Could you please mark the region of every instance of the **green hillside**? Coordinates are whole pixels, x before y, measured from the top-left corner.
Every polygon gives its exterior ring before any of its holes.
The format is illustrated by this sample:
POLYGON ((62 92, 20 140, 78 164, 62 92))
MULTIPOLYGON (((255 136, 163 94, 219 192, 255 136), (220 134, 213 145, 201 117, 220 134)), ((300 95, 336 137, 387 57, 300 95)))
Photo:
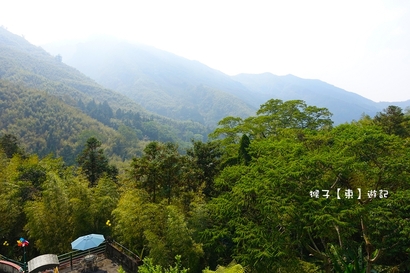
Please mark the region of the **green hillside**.
POLYGON ((204 126, 192 121, 177 121, 150 113, 136 103, 126 97, 111 90, 102 87, 76 70, 61 62, 60 56, 53 57, 42 49, 32 45, 22 38, 0 27, 0 79, 3 87, 2 91, 3 97, 1 103, 8 106, 2 110, 2 123, 0 127, 1 132, 12 132, 21 138, 26 139, 25 143, 29 145, 28 149, 43 154, 52 151, 62 155, 71 162, 81 144, 76 138, 79 132, 90 136, 90 131, 99 133, 102 140, 107 140, 111 144, 105 143, 110 147, 109 152, 117 155, 122 159, 129 158, 142 149, 145 143, 151 140, 172 141, 180 144, 181 148, 187 147, 192 139, 206 139, 208 132, 204 126), (19 109, 19 113, 26 113, 24 117, 16 114, 9 116, 11 110, 19 109), (36 102, 35 96, 45 103, 44 108, 39 105, 31 105, 36 102), (27 122, 35 124, 36 128, 27 133, 27 122), (64 109, 64 119, 58 116, 57 104, 60 109, 64 109), (41 113, 46 113, 57 120, 43 118, 41 113), (68 120, 83 124, 80 126, 68 122, 68 120), (54 127, 59 123, 67 128, 54 127), (70 152, 66 151, 66 145, 70 146, 70 152), (70 130, 76 130, 73 135, 70 130), (19 101, 14 97, 18 95, 19 101))
POLYGON ((12 134, 18 136, 20 140, 24 145, 25 150, 39 154, 41 156, 51 153, 64 158, 68 164, 74 163, 76 154, 82 150, 87 139, 91 136, 95 136, 103 141, 110 154, 112 154, 115 147, 115 141, 121 139, 121 134, 111 128, 88 116, 76 108, 69 106, 57 98, 40 91, 26 88, 21 85, 17 85, 0 79, 0 132, 3 134, 12 134))

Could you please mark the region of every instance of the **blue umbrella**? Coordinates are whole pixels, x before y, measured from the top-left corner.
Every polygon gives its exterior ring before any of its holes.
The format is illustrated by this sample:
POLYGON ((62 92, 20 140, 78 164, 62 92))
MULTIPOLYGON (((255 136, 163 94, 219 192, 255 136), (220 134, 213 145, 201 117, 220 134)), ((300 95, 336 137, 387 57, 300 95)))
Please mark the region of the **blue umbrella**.
POLYGON ((88 234, 90 235, 81 236, 71 243, 72 247, 72 249, 81 250, 85 250, 99 246, 101 243, 105 241, 105 239, 103 235, 97 234, 88 234))

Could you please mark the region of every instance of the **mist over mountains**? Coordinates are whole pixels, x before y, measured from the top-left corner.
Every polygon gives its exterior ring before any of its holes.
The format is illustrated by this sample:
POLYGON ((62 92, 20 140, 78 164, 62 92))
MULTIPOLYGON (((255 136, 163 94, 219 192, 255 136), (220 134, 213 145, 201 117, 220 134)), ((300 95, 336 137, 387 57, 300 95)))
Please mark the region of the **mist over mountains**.
POLYGON ((64 62, 76 68, 103 86, 114 90, 132 99, 150 111, 177 119, 197 121, 210 126, 215 126, 220 119, 226 116, 236 116, 245 117, 254 113, 259 106, 272 98, 284 100, 300 99, 311 105, 328 108, 333 114, 332 118, 335 124, 358 120, 364 114, 371 116, 392 104, 405 108, 410 105, 410 100, 405 102, 388 102, 378 103, 319 80, 303 79, 293 75, 279 76, 270 73, 256 74, 241 74, 234 76, 229 76, 217 70, 211 68, 199 62, 190 60, 149 46, 131 43, 110 38, 100 38, 76 44, 56 45, 47 45, 43 47, 53 54, 61 54, 64 62))
POLYGON ((255 113, 257 107, 242 98, 251 99, 251 95, 243 85, 224 74, 208 67, 198 62, 185 59, 170 53, 147 46, 130 44, 122 41, 97 39, 89 42, 78 44, 73 55, 65 62, 93 79, 101 85, 116 91, 132 99, 148 110, 158 114, 181 120, 191 120, 200 122, 206 125, 214 127, 218 121, 227 116, 237 116, 246 117, 255 113))

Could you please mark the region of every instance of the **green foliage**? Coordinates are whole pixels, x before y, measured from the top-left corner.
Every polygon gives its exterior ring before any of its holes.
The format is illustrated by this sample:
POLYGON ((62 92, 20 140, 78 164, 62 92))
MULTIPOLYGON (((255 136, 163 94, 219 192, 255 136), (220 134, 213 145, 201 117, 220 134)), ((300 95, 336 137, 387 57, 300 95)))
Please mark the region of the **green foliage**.
MULTIPOLYGON (((208 136, 211 138, 220 142, 225 152, 222 160, 224 166, 229 166, 237 164, 242 161, 248 162, 251 158, 243 152, 246 150, 241 143, 241 138, 249 138, 249 141, 256 139, 275 137, 284 137, 289 130, 312 130, 314 131, 331 129, 333 123, 330 118, 333 115, 325 108, 320 108, 313 106, 308 106, 303 100, 296 100, 284 101, 277 99, 272 99, 261 105, 256 116, 249 117, 244 120, 239 117, 227 117, 223 119, 218 123, 218 127, 208 136), (238 158, 238 149, 240 154, 238 158), (242 157, 245 156, 246 160, 242 157)), ((242 142, 247 140, 242 139, 242 142)))
POLYGON ((178 207, 166 204, 166 200, 158 204, 149 202, 148 197, 144 191, 134 189, 130 189, 121 196, 118 206, 113 212, 115 222, 117 223, 115 227, 114 233, 120 242, 130 246, 136 253, 148 253, 153 262, 161 266, 165 266, 171 263, 174 256, 179 254, 183 256, 182 264, 190 268, 197 268, 199 265, 199 259, 203 254, 201 246, 193 240, 193 233, 187 225, 187 221, 182 211, 178 207))
MULTIPOLYGON (((112 210, 117 207, 118 197, 118 187, 116 183, 107 177, 102 177, 96 187, 89 188, 87 179, 79 173, 74 172, 73 168, 67 168, 62 160, 48 156, 41 159, 36 155, 22 156, 15 154, 12 158, 8 158, 5 153, 0 151, 0 217, 2 221, 0 235, 2 239, 13 242, 14 238, 24 236, 30 241, 34 253, 53 253, 60 254, 71 251, 71 242, 79 236, 90 233, 102 233, 106 235, 110 235, 110 228, 104 224, 111 216, 112 210)), ((8 252, 7 257, 17 259, 14 255, 18 253, 8 252)))
POLYGON ((126 272, 121 265, 120 265, 118 269, 118 273, 126 273, 126 272))
POLYGON ((265 129, 259 133, 266 135, 273 135, 277 133, 277 129, 284 128, 295 128, 315 130, 326 128, 330 128, 332 124, 330 118, 332 114, 325 108, 319 108, 315 106, 307 106, 305 102, 301 100, 291 100, 283 102, 282 100, 272 99, 260 106, 260 108, 257 112, 258 116, 255 121, 262 124, 265 129))
POLYGON ((333 123, 330 118, 332 114, 325 108, 320 108, 313 106, 308 106, 303 100, 296 100, 284 101, 277 99, 271 99, 260 107, 257 112, 257 116, 251 117, 244 120, 239 118, 231 117, 225 118, 218 123, 219 127, 209 136, 213 139, 223 135, 225 140, 225 144, 239 142, 239 133, 248 134, 251 138, 257 138, 273 136, 277 136, 281 130, 289 128, 294 129, 304 129, 315 130, 330 129, 333 123))
POLYGON ((20 156, 16 155, 9 160, 4 152, 0 151, 0 218, 2 221, 0 232, 0 236, 11 239, 12 238, 20 233, 24 224, 23 217, 23 199, 21 187, 16 181, 19 174, 17 169, 23 160, 20 156))
MULTIPOLYGON (((105 226, 105 222, 110 218, 111 212, 117 205, 118 195, 115 183, 107 178, 102 178, 97 186, 93 188, 89 188, 87 179, 79 175, 74 175, 72 168, 64 169, 58 168, 54 167, 48 168, 46 178, 42 186, 41 195, 37 196, 34 200, 27 201, 24 205, 24 212, 27 218, 27 221, 24 228, 32 242, 34 247, 41 253, 54 253, 59 254, 71 251, 71 242, 78 237, 85 234, 94 233, 102 233, 109 236, 109 228, 105 226)), ((54 160, 50 158, 40 161, 42 165, 56 164, 54 160)))
POLYGON ((41 197, 29 202, 25 205, 25 212, 27 216, 27 223, 25 228, 37 249, 43 253, 63 253, 71 250, 70 242, 78 236, 90 231, 92 226, 92 219, 90 209, 91 201, 87 184, 84 180, 80 180, 73 177, 66 173, 63 178, 57 173, 52 171, 47 174, 47 180, 44 184, 41 197))
POLYGON ((140 254, 141 258, 144 253, 144 236, 145 224, 142 220, 147 211, 147 205, 149 201, 148 194, 144 191, 133 188, 127 188, 122 192, 117 205, 112 213, 114 225, 113 230, 113 235, 115 236, 116 240, 128 247, 133 251, 140 254))
POLYGON ((103 176, 103 177, 99 179, 97 186, 93 188, 91 194, 92 202, 89 208, 92 212, 94 221, 93 226, 96 233, 103 234, 107 236, 111 234, 111 227, 106 225, 106 222, 112 218, 112 212, 117 206, 119 198, 119 188, 116 181, 107 176, 103 176))
POLYGON ((239 117, 234 117, 230 116, 224 118, 218 122, 218 128, 216 128, 214 132, 213 132, 209 135, 211 139, 215 139, 221 136, 221 134, 224 140, 223 142, 224 144, 237 143, 239 142, 239 138, 238 133, 241 132, 240 129, 243 124, 243 119, 239 117))
POLYGON ((189 269, 183 268, 182 269, 181 261, 181 257, 182 256, 179 255, 175 256, 175 265, 173 266, 169 266, 169 268, 163 267, 160 265, 155 265, 153 264, 153 260, 151 258, 147 258, 143 259, 144 264, 138 268, 138 271, 142 273, 187 273, 189 269))

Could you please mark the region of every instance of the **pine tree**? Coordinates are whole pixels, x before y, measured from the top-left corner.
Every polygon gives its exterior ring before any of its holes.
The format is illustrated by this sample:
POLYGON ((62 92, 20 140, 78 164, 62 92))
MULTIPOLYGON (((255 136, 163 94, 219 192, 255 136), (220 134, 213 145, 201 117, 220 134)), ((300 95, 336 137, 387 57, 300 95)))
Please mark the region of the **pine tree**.
POLYGON ((91 188, 97 184, 99 178, 103 176, 104 173, 114 178, 118 172, 117 168, 108 164, 108 160, 104 154, 104 150, 100 148, 101 142, 94 137, 90 137, 86 143, 85 148, 79 156, 77 162, 82 169, 90 183, 91 188))
POLYGON ((0 149, 3 150, 7 157, 8 158, 12 158, 14 154, 16 154, 23 155, 24 153, 23 149, 19 146, 18 142, 17 137, 11 134, 5 134, 0 137, 0 149))
POLYGON ((250 140, 248 136, 245 134, 244 133, 240 141, 240 145, 238 153, 238 161, 246 165, 248 165, 251 160, 251 156, 249 155, 248 150, 250 144, 250 140))

